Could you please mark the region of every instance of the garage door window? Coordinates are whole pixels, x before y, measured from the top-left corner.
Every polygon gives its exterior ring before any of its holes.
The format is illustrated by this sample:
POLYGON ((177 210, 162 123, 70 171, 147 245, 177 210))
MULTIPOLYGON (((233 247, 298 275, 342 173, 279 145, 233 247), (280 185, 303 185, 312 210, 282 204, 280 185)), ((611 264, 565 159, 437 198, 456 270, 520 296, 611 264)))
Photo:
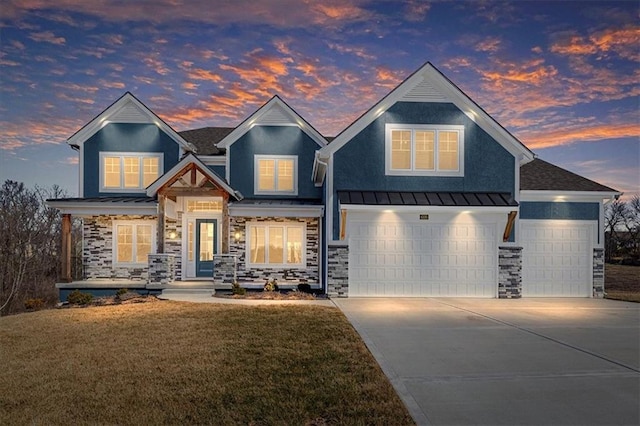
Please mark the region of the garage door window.
POLYGON ((444 126, 386 124, 386 175, 463 176, 464 140, 464 131, 462 126, 442 125, 444 126))

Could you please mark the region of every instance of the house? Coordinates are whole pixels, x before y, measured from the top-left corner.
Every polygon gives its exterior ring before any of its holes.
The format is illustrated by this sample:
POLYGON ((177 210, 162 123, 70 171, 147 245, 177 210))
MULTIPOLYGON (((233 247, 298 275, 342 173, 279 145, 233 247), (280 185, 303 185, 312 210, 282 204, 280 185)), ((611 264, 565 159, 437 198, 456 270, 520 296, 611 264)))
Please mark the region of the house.
POLYGON ((262 286, 266 278, 276 278, 281 286, 307 284, 334 297, 361 296, 584 297, 603 296, 603 205, 620 193, 541 160, 428 62, 331 140, 324 137, 280 98, 275 96, 235 128, 204 128, 177 133, 129 92, 68 139, 68 143, 80 153, 80 197, 48 201, 63 213, 63 282, 59 284, 62 299, 75 287, 105 293, 125 286, 155 293, 176 286, 225 287, 236 281, 246 287, 262 286), (83 218, 84 280, 71 282, 69 230, 72 216, 83 218))

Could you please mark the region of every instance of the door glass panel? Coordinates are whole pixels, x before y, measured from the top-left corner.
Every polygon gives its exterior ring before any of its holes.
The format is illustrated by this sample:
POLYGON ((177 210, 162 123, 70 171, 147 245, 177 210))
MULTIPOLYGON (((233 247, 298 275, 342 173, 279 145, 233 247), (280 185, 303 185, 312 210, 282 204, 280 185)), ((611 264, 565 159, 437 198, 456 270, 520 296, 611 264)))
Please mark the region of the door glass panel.
POLYGON ((189 222, 188 225, 188 232, 187 230, 188 238, 187 243, 188 257, 188 261, 193 261, 194 259, 194 249, 195 245, 194 234, 194 226, 193 222, 189 222))
POLYGON ((284 243, 283 245, 284 229, 281 227, 269 227, 269 263, 276 264, 280 264, 284 263, 284 243))
POLYGON ((199 261, 209 261, 213 260, 214 232, 214 223, 201 223, 199 231, 200 233, 200 244, 199 261))

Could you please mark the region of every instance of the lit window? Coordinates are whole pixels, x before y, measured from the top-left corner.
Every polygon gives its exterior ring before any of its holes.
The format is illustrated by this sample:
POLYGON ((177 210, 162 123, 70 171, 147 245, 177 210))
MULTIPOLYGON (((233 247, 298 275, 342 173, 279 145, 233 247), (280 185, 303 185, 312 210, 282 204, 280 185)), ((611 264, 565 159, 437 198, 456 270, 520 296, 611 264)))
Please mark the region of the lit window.
POLYGON ((153 253, 154 241, 154 235, 155 223, 147 221, 132 221, 128 222, 118 221, 114 221, 113 225, 114 231, 114 259, 116 264, 147 264, 148 254, 153 253))
POLYGON ((247 245, 248 249, 248 264, 252 266, 283 266, 304 267, 305 227, 303 224, 259 223, 250 223, 247 225, 248 233, 247 245))
POLYGON ((210 200, 187 200, 187 212, 222 212, 222 199, 212 199, 210 200))
POLYGON ((409 125, 387 124, 386 149, 387 153, 386 160, 386 174, 390 175, 457 176, 463 176, 464 142, 464 126, 448 125, 437 126, 427 125, 409 125))
POLYGON ((255 182, 255 194, 286 194, 297 195, 297 157, 293 156, 284 156, 280 157, 272 156, 255 156, 255 169, 256 173, 255 182))
POLYGON ((100 153, 100 189, 104 192, 141 192, 158 178, 162 174, 163 160, 163 154, 120 153, 100 153))

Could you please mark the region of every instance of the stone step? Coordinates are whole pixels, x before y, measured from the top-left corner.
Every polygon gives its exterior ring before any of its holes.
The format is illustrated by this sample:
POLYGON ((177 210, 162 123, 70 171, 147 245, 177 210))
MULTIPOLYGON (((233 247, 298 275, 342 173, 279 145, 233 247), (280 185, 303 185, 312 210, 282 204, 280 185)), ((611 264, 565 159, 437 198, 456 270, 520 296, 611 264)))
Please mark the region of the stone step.
POLYGON ((166 288, 162 290, 161 296, 178 296, 182 294, 187 295, 205 295, 212 296, 215 292, 214 288, 166 288))

